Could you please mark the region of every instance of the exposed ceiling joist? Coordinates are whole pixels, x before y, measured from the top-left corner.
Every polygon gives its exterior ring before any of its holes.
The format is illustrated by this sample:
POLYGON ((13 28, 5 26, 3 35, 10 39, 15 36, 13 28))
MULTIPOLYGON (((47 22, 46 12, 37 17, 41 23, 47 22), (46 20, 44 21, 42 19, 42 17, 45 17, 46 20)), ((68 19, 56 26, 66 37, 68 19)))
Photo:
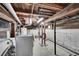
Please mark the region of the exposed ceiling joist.
POLYGON ((36 4, 37 8, 38 7, 44 8, 52 10, 59 11, 63 9, 63 6, 58 5, 56 4, 52 4, 52 6, 51 6, 44 4, 36 4))
POLYGON ((1 5, 0 6, 0 18, 1 18, 9 22, 15 22, 11 16, 5 8, 1 5))
POLYGON ((0 13, 0 18, 5 19, 7 21, 12 22, 16 22, 14 20, 1 12, 0 13))
POLYGON ((13 8, 12 9, 12 5, 9 3, 3 3, 3 4, 7 9, 13 17, 16 22, 20 24, 22 24, 18 17, 17 16, 13 8))
POLYGON ((71 10, 71 8, 73 8, 75 4, 71 4, 59 12, 49 18, 45 21, 45 23, 56 20, 60 18, 68 15, 72 13, 77 12, 79 11, 79 6, 78 6, 75 8, 71 10))
POLYGON ((70 27, 68 26, 74 27, 75 25, 79 27, 79 22, 73 22, 75 23, 71 22, 73 23, 68 23, 64 24, 60 25, 62 24, 58 25, 56 26, 58 27, 70 27))
POLYGON ((79 15, 77 15, 75 16, 70 18, 66 18, 61 20, 56 23, 58 25, 59 25, 62 24, 60 25, 67 23, 71 21, 71 22, 74 21, 78 21, 79 17, 79 15))
POLYGON ((45 23, 49 22, 53 20, 53 21, 57 19, 61 19, 59 18, 66 16, 71 13, 79 11, 79 8, 77 8, 67 13, 61 14, 62 15, 57 15, 57 16, 51 19, 49 19, 46 21, 45 22, 45 23))
MULTIPOLYGON (((31 13, 27 13, 21 12, 17 12, 15 13, 19 16, 25 17, 30 16, 31 14, 31 13)), ((38 16, 47 17, 51 17, 46 15, 45 15, 33 14, 32 15, 33 16, 35 17, 38 16)))
POLYGON ((33 15, 34 7, 36 5, 32 4, 31 15, 30 15, 32 19, 33 15))

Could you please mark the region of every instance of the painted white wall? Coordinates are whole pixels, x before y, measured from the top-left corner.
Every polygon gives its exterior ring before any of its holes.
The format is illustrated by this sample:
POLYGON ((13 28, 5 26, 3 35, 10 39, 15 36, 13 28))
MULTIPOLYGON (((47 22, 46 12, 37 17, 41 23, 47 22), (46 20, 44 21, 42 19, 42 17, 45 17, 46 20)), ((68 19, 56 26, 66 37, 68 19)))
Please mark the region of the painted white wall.
POLYGON ((27 35, 27 28, 23 28, 25 27, 21 28, 21 35, 27 35))
MULTIPOLYGON (((75 51, 79 52, 79 29, 57 29, 56 33, 57 37, 56 35, 57 41, 57 42, 75 51)), ((48 29, 47 31, 46 29, 47 39, 54 40, 54 31, 50 29, 48 29)), ((36 30, 31 30, 30 33, 31 34, 35 36, 36 35, 38 35, 38 31, 36 30)))
POLYGON ((10 31, 7 31, 7 38, 10 38, 10 31))

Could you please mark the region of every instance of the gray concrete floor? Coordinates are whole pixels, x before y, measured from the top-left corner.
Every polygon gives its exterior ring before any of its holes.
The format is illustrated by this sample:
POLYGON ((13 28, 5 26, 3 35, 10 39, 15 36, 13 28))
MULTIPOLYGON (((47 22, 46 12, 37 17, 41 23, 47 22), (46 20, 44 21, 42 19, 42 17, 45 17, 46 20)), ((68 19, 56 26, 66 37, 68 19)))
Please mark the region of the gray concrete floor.
POLYGON ((35 39, 34 44, 33 51, 33 55, 36 56, 53 56, 54 55, 53 52, 53 47, 51 42, 47 41, 46 42, 47 46, 41 46, 41 44, 39 40, 40 39, 35 39))
MULTIPOLYGON (((33 44, 33 56, 55 56, 54 53, 54 43, 48 40, 46 41, 46 45, 48 46, 41 46, 41 40, 40 42, 38 38, 35 38, 33 44)), ((57 45, 57 56, 70 56, 68 55, 73 54, 74 56, 74 54, 66 49, 62 48, 62 47, 57 45)))
MULTIPOLYGON (((55 56, 54 53, 54 43, 48 40, 46 42, 47 46, 41 46, 39 39, 35 39, 33 49, 33 56, 55 56)), ((71 54, 73 56, 75 54, 62 47, 58 45, 57 46, 57 51, 56 49, 57 53, 57 56, 69 56, 71 54)))

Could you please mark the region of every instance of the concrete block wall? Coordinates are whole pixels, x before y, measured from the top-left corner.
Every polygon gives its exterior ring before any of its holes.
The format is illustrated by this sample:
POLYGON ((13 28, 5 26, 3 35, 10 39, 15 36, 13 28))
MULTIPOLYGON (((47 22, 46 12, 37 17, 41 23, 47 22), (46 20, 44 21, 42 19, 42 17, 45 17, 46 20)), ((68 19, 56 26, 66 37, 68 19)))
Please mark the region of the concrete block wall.
MULTIPOLYGON (((79 35, 78 37, 79 33, 79 29, 58 29, 56 32, 56 38, 58 43, 63 45, 64 46, 77 52, 79 52, 79 35)), ((48 30, 46 31, 47 35, 47 38, 51 40, 55 39, 54 38, 53 34, 54 35, 53 31, 54 32, 53 30, 48 30)))
POLYGON ((0 31, 0 38, 7 38, 7 32, 5 31, 0 31))
MULTIPOLYGON (((78 52, 79 54, 79 29, 57 29, 56 32, 56 38, 58 43, 68 48, 73 50, 74 51, 78 52)), ((47 38, 48 39, 49 39, 53 41, 54 39, 54 31, 50 29, 48 29, 46 30, 47 38)), ((36 30, 31 30, 30 33, 31 34, 35 36, 36 35, 38 35, 38 31, 36 30)))
POLYGON ((38 30, 37 29, 35 30, 30 30, 29 34, 34 36, 38 36, 38 30))

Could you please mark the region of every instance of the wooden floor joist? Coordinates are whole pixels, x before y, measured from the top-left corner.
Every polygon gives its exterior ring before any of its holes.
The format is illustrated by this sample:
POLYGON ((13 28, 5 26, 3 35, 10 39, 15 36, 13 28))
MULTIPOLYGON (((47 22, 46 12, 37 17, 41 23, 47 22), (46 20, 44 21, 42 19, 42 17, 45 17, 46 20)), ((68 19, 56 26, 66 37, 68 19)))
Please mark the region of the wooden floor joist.
MULTIPOLYGON (((32 13, 28 13, 20 12, 16 12, 16 13, 18 16, 27 17, 31 15, 31 14, 32 13)), ((36 17, 40 16, 45 17, 51 17, 46 15, 45 15, 33 14, 32 15, 34 17, 38 16, 36 17)))
POLYGON ((52 10, 57 11, 59 11, 63 9, 63 6, 58 5, 56 4, 52 4, 51 6, 44 4, 36 4, 37 7, 39 7, 52 10))
POLYGON ((46 23, 52 21, 53 21, 60 18, 68 15, 72 13, 77 12, 79 11, 79 7, 74 8, 76 9, 71 10, 72 7, 76 5, 75 4, 71 4, 59 12, 49 18, 44 22, 46 23))

